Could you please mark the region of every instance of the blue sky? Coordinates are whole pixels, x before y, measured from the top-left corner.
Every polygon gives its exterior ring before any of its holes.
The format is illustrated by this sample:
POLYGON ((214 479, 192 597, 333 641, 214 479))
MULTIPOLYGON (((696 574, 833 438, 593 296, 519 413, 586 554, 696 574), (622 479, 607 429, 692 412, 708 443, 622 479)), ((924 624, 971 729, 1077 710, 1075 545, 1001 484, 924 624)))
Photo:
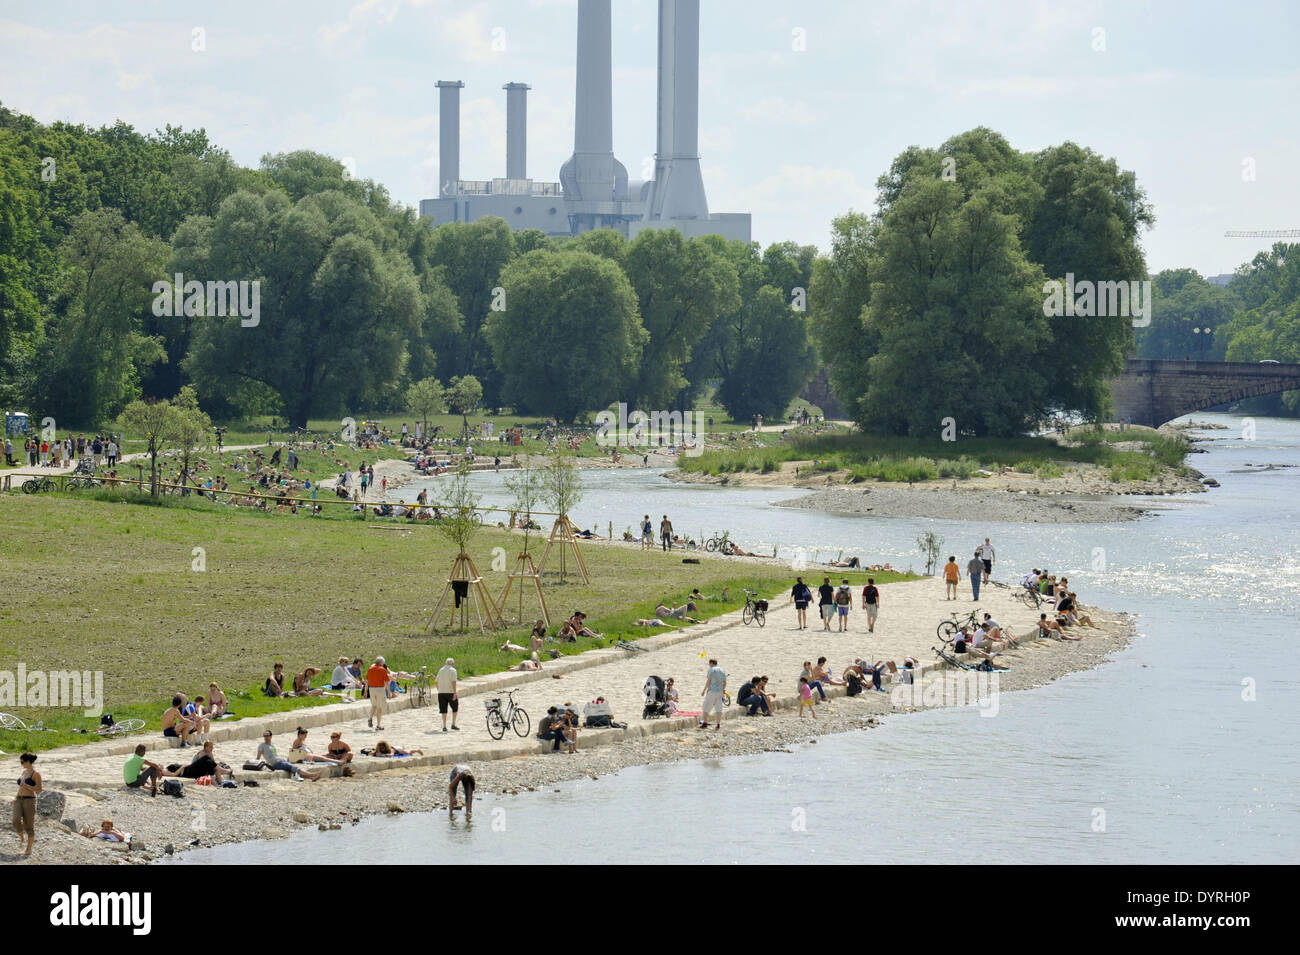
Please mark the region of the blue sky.
MULTIPOLYGON (((1208 274, 1230 271, 1270 242, 1222 237, 1226 229, 1300 228, 1300 3, 846 2, 827 0, 702 0, 700 148, 711 212, 752 212, 754 238, 765 244, 785 239, 826 247, 830 220, 847 209, 874 209, 876 179, 909 144, 936 146, 955 132, 986 124, 1022 150, 1075 140, 1133 169, 1156 207, 1157 225, 1142 240, 1152 270, 1187 265, 1208 274), (1243 181, 1245 161, 1253 160, 1255 179, 1243 181)), ((351 159, 358 175, 384 183, 396 200, 412 205, 436 192, 438 137, 436 79, 463 79, 461 175, 468 179, 505 175, 505 82, 530 83, 528 171, 534 179, 552 181, 572 149, 576 0, 355 0, 351 2, 90 2, 10 0, 0 5, 0 102, 47 122, 59 119, 99 126, 119 118, 141 129, 202 126, 242 164, 255 165, 262 154, 308 148, 351 159), (203 29, 205 50, 193 50, 195 28, 203 29)), ((654 149, 656 2, 614 0, 614 150, 636 180, 654 149)))

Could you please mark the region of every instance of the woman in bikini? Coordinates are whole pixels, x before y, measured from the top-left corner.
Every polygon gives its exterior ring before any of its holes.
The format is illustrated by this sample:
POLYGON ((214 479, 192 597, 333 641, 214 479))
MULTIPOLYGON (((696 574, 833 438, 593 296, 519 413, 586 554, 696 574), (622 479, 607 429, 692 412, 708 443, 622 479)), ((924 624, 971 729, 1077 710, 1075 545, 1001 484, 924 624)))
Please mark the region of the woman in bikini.
POLYGON ((23 856, 30 857, 34 845, 36 804, 38 795, 43 789, 41 774, 33 769, 37 756, 31 753, 23 753, 20 757, 20 774, 18 778, 18 788, 12 811, 12 824, 21 846, 25 832, 27 841, 23 856))

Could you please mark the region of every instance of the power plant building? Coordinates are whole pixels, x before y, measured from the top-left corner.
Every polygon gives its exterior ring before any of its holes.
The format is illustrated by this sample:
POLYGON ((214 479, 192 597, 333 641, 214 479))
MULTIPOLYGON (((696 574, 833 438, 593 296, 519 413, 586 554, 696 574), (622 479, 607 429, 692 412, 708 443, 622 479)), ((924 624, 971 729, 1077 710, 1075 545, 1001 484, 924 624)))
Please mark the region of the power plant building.
POLYGON ((437 224, 474 221, 489 216, 501 217, 515 230, 538 229, 554 236, 574 235, 595 229, 612 228, 630 238, 645 228, 677 228, 687 237, 716 234, 748 242, 752 231, 749 213, 709 213, 702 179, 698 149, 699 61, 699 0, 659 0, 658 29, 656 146, 653 180, 629 182, 626 167, 613 155, 612 46, 612 0, 578 0, 574 153, 561 167, 558 182, 533 181, 526 176, 526 83, 507 83, 506 176, 489 180, 461 180, 459 169, 459 81, 438 81, 440 106, 439 197, 420 201, 420 214, 437 224))

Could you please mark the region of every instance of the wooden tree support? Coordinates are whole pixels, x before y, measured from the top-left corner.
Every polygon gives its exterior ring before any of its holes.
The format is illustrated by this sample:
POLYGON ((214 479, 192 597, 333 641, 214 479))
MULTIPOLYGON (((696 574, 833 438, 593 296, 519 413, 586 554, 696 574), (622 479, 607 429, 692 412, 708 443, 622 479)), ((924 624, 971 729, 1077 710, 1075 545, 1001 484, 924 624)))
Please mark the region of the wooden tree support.
POLYGON ((524 622, 522 615, 523 594, 527 584, 523 581, 532 581, 540 607, 542 619, 546 626, 550 626, 549 612, 544 597, 540 580, 540 574, 533 561, 531 554, 525 551, 517 555, 515 566, 508 578, 503 592, 498 602, 503 612, 508 609, 508 598, 516 580, 519 580, 520 622, 524 622))
POLYGON ((431 632, 438 617, 454 591, 453 583, 467 583, 466 595, 458 608, 452 599, 447 628, 455 627, 458 609, 461 617, 460 630, 468 629, 470 604, 473 604, 480 631, 504 630, 506 626, 500 610, 487 589, 470 556, 462 551, 455 559, 443 592, 426 625, 425 632, 431 632))
POLYGON ((565 547, 571 547, 578 568, 584 583, 590 583, 588 572, 579 549, 575 532, 575 527, 566 515, 560 515, 555 521, 537 571, 539 576, 545 566, 553 545, 558 543, 560 547, 562 574, 563 576, 563 552, 565 547))

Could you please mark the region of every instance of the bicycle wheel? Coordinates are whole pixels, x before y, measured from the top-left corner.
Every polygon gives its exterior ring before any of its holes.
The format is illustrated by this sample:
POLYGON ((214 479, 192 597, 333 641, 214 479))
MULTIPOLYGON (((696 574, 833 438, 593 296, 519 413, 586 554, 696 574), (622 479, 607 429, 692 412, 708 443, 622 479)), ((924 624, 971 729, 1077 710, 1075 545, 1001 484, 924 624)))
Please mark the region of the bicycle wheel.
POLYGON ((765 622, 766 612, 760 609, 756 609, 754 613, 754 618, 760 627, 760 628, 765 626, 765 622))
POLYGON ((0 713, 0 728, 11 731, 27 730, 27 726, 22 720, 17 717, 7 713, 0 713))
POLYGON ((705 544, 705 548, 707 552, 715 552, 717 548, 717 539, 709 539, 705 544))
POLYGON ((500 710, 494 708, 487 711, 487 726, 490 736, 494 739, 499 740, 503 737, 506 727, 505 723, 500 710))
POLYGON ((755 618, 755 611, 751 604, 747 603, 742 612, 742 623, 747 626, 753 622, 755 618))
POLYGON ((521 708, 516 708, 511 719, 511 726, 519 737, 523 738, 528 736, 531 726, 530 719, 525 711, 521 708))
POLYGON ((124 734, 138 731, 144 729, 145 723, 144 719, 133 718, 120 721, 114 724, 114 733, 124 734))
POLYGON ((952 643, 959 629, 955 621, 948 620, 940 623, 937 628, 936 632, 939 639, 945 644, 952 643))

